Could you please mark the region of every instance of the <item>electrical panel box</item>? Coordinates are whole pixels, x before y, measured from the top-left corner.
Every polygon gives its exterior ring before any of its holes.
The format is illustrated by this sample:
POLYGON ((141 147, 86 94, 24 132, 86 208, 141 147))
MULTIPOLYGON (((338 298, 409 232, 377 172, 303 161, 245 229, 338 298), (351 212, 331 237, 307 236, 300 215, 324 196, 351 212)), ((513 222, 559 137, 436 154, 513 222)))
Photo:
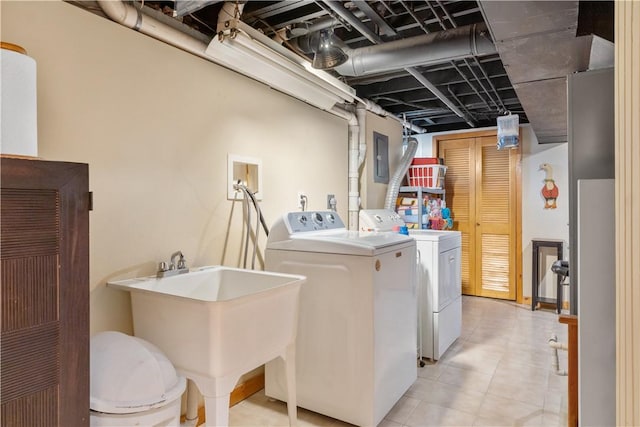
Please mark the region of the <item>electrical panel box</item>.
POLYGON ((389 184, 389 173, 388 136, 373 132, 373 154, 374 158, 373 167, 373 174, 374 182, 378 183, 389 184))

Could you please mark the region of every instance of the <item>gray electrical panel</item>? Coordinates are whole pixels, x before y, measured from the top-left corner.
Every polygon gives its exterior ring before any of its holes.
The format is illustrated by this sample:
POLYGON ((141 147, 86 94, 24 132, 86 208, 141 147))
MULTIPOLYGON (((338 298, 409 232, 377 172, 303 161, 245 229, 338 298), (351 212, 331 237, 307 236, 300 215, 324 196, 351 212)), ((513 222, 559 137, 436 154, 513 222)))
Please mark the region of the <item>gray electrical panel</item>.
POLYGON ((373 132, 373 154, 374 158, 373 167, 374 182, 378 183, 389 184, 389 173, 388 136, 373 132))

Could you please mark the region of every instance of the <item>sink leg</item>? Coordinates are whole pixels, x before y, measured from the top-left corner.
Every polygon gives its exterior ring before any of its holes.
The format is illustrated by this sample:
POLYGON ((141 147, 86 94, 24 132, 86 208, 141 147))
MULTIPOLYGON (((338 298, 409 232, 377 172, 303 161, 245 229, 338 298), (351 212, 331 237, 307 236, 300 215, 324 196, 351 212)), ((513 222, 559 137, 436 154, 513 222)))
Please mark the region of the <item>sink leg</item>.
POLYGON ((223 427, 228 426, 229 420, 229 404, 230 394, 222 396, 204 396, 205 404, 205 411, 206 427, 223 427))
POLYGON ((287 386, 287 405, 289 420, 289 425, 293 427, 297 426, 297 413, 296 390, 295 363, 295 342, 286 348, 285 363, 285 371, 287 386))
POLYGON ((199 391, 194 381, 190 379, 187 382, 187 400, 186 421, 197 420, 198 416, 198 409, 199 391))

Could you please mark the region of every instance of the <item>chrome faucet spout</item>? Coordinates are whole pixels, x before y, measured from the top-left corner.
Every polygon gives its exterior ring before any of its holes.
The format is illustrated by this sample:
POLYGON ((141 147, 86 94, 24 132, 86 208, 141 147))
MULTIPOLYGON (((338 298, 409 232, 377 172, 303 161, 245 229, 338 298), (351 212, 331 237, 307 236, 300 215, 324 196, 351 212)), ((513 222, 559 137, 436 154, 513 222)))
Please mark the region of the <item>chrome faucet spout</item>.
POLYGON ((181 251, 177 251, 172 254, 170 258, 170 262, 168 266, 166 262, 161 262, 158 269, 157 274, 158 278, 170 276, 190 272, 183 254, 181 251))
POLYGON ((173 253, 170 258, 170 268, 172 269, 179 268, 178 266, 181 262, 183 263, 185 262, 184 257, 181 251, 180 250, 173 253), (176 258, 178 258, 179 256, 178 263, 176 263, 176 258))

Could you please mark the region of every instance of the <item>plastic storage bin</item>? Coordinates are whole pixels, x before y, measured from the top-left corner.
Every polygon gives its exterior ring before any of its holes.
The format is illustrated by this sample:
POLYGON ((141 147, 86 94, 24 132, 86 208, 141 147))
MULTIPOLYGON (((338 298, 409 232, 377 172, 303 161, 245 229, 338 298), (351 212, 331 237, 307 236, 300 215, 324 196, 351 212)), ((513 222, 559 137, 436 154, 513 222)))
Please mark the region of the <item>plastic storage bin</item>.
POLYGON ((519 144, 519 116, 516 114, 511 114, 497 117, 497 139, 498 137, 497 146, 498 150, 506 148, 517 148, 519 144))
POLYGON ((417 187, 421 187, 442 189, 444 186, 444 180, 447 167, 440 164, 437 158, 414 158, 408 170, 408 182, 409 186, 417 187))
POLYGON ((90 426, 179 426, 181 397, 186 387, 186 378, 178 376, 171 362, 152 344, 139 338, 113 331, 99 333, 90 339, 90 376, 91 380, 90 393, 90 426))

